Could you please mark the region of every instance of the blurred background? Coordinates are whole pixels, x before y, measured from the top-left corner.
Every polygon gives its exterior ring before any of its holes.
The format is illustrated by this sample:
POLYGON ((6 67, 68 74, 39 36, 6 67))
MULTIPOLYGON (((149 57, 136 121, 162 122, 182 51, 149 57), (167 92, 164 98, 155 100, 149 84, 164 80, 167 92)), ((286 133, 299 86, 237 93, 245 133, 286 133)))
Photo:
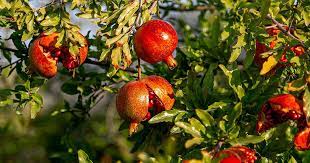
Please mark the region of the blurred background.
MULTIPOLYGON (((88 118, 79 122, 72 122, 71 114, 67 113, 61 113, 64 108, 64 101, 67 101, 72 106, 78 97, 61 92, 61 85, 69 78, 58 74, 57 76, 47 81, 46 85, 39 90, 39 94, 43 96, 44 105, 36 119, 30 119, 30 114, 29 107, 22 110, 16 110, 16 108, 7 108, 0 105, 0 163, 21 162, 27 163, 36 162, 75 162, 77 158, 77 154, 73 151, 80 149, 86 151, 90 158, 96 159, 93 162, 112 162, 112 160, 121 160, 127 162, 133 161, 135 155, 130 152, 133 146, 128 139, 128 130, 119 131, 121 121, 115 109, 115 95, 110 93, 105 93, 103 99, 92 109, 88 118)), ((183 20, 193 26, 197 26, 198 14, 194 11, 190 11, 185 13, 171 12, 164 18, 172 23, 179 19, 183 20)), ((76 10, 71 11, 71 20, 81 28, 81 32, 84 36, 90 31, 90 37, 96 33, 98 26, 92 22, 86 19, 79 18, 75 16, 76 10)), ((9 76, 10 67, 2 71, 0 78, 0 89, 12 89, 21 82, 17 77, 16 71, 9 76)), ((0 28, 0 34, 1 40, 4 40, 4 46, 9 47, 14 49, 14 45, 11 41, 7 41, 13 31, 6 28, 0 28)), ((38 1, 30 0, 30 3, 33 8, 39 8, 51 2, 47 0, 38 1)), ((85 69, 89 69, 93 71, 101 71, 98 66, 84 64, 85 69)), ((3 66, 9 64, 0 50, 0 65, 3 66)), ((173 148, 170 141, 162 145, 168 148, 173 148)), ((134 153, 142 157, 141 153, 134 153)), ((12 63, 16 60, 13 56, 12 63)), ((29 45, 30 40, 25 43, 29 45)), ((69 6, 65 6, 67 7, 69 12, 69 6)))

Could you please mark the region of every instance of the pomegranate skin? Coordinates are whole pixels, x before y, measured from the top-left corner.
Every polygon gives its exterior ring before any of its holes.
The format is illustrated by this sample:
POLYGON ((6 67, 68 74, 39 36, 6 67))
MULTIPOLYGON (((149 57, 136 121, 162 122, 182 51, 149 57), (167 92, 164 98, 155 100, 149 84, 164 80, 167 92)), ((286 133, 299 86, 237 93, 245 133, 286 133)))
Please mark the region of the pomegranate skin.
POLYGON ((38 38, 30 45, 28 55, 29 53, 30 68, 38 73, 42 76, 48 78, 54 77, 56 75, 57 71, 57 58, 52 57, 52 52, 55 48, 54 46, 57 40, 58 34, 56 33, 52 33, 52 34, 45 36, 47 35, 42 35, 38 38))
POLYGON ((145 83, 156 95, 164 105, 164 110, 171 110, 173 106, 175 101, 174 96, 173 88, 169 82, 165 79, 159 76, 153 75, 151 75, 141 80, 141 82, 145 83))
POLYGON ((164 21, 160 20, 152 20, 143 24, 137 31, 134 37, 134 45, 137 56, 143 60, 149 63, 153 64, 162 61, 166 62, 169 67, 174 68, 176 65, 176 61, 173 59, 172 54, 176 47, 178 43, 178 37, 176 32, 172 25, 164 21))
POLYGON ((116 98, 116 107, 120 117, 131 122, 138 123, 144 120, 148 112, 149 94, 149 92, 147 86, 143 83, 139 81, 131 81, 123 86, 119 91, 119 92, 116 98))
POLYGON ((224 156, 225 157, 220 160, 220 163, 254 163, 257 158, 256 159, 255 153, 257 153, 253 150, 244 146, 234 146, 227 149, 223 150, 216 154, 215 158, 219 158, 224 156))
POLYGON ((303 114, 301 102, 294 96, 290 94, 281 94, 270 98, 265 104, 263 104, 261 111, 258 115, 258 120, 256 126, 256 131, 259 132, 263 132, 273 127, 278 124, 282 123, 290 119, 291 120, 297 120, 299 121, 304 118, 304 114, 303 114))
POLYGON ((62 62, 64 67, 68 69, 73 69, 83 64, 87 57, 88 51, 88 42, 86 38, 80 34, 84 39, 84 46, 80 47, 79 50, 79 57, 78 55, 76 59, 74 56, 75 55, 70 53, 68 48, 66 47, 62 47, 62 50, 61 50, 63 54, 62 57, 62 62))
POLYGON ((296 149, 299 150, 309 150, 310 148, 310 128, 308 127, 306 127, 306 128, 300 131, 295 135, 294 140, 294 144, 296 149))

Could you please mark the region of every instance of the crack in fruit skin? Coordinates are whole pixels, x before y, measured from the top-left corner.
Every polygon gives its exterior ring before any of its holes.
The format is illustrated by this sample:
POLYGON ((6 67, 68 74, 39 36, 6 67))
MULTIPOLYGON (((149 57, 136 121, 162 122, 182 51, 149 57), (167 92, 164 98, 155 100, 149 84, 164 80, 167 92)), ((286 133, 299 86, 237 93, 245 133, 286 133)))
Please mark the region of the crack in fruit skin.
MULTIPOLYGON (((173 106, 175 100, 172 95, 174 94, 173 89, 170 83, 165 79, 159 76, 150 76, 137 81, 132 81, 127 83, 120 89, 116 98, 116 107, 119 114, 122 119, 129 121, 132 123, 139 123, 142 121, 147 121, 157 114, 165 110, 170 110, 173 106)), ((130 125, 130 133, 136 131, 136 129, 131 127, 137 127, 137 125, 130 125)))
POLYGON ((264 104, 263 105, 261 110, 259 114, 258 115, 258 120, 256 126, 256 130, 258 133, 263 132, 273 127, 278 124, 283 123, 289 120, 298 120, 298 121, 304 118, 304 114, 302 110, 302 105, 300 101, 297 98, 290 94, 281 94, 271 98, 264 104))
POLYGON ((62 47, 62 50, 61 50, 63 54, 62 55, 62 62, 64 67, 68 69, 73 69, 83 64, 87 57, 88 51, 88 42, 86 38, 81 34, 79 34, 80 36, 84 38, 84 42, 83 40, 84 46, 80 47, 79 48, 79 57, 78 55, 75 59, 74 56, 74 54, 71 54, 68 47, 62 47))
POLYGON ((73 57, 73 54, 70 54, 69 50, 66 46, 62 45, 61 47, 57 48, 55 46, 58 36, 58 34, 59 33, 55 32, 51 34, 46 36, 43 32, 37 39, 36 38, 30 46, 28 51, 29 55, 30 64, 30 68, 38 73, 42 76, 48 78, 54 77, 57 73, 57 65, 58 61, 62 62, 64 67, 68 69, 73 69, 77 67, 83 63, 86 60, 88 51, 88 43, 85 37, 80 34, 80 36, 84 38, 84 44, 85 46, 80 47, 79 50, 79 56, 76 58, 73 57))
POLYGON ((171 110, 173 106, 175 101, 174 96, 173 88, 169 82, 165 79, 159 76, 153 75, 152 75, 145 78, 141 80, 141 81, 145 83, 151 89, 164 105, 164 110, 171 110))
POLYGON ((143 60, 149 63, 153 64, 162 61, 166 62, 168 66, 172 68, 176 66, 177 62, 173 59, 172 54, 176 47, 178 43, 178 37, 176 32, 172 25, 164 21, 160 20, 152 20, 145 23, 139 28, 134 36, 134 44, 135 50, 138 56, 143 60))
POLYGON ((57 59, 52 56, 51 51, 52 48, 56 42, 58 35, 55 33, 52 34, 47 36, 42 36, 38 38, 30 45, 29 50, 29 54, 30 68, 38 73, 42 76, 48 78, 54 77, 56 75, 57 71, 57 59))
POLYGON ((221 151, 215 155, 215 158, 225 157, 220 160, 220 163, 254 163, 257 158, 255 155, 257 153, 252 149, 248 148, 244 146, 234 146, 227 149, 221 151))
POLYGON ((299 150, 309 150, 310 148, 310 128, 308 127, 305 128, 301 130, 295 135, 294 140, 294 144, 296 149, 299 150))

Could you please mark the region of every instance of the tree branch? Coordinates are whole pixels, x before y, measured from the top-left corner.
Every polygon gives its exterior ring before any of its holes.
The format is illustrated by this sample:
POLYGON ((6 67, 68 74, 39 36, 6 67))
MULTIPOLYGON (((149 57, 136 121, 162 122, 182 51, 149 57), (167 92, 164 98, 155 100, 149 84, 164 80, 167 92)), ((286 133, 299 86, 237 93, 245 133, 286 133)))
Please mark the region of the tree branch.
POLYGON ((273 18, 272 17, 269 13, 267 16, 268 20, 269 18, 281 31, 282 32, 286 35, 292 38, 293 39, 299 41, 302 46, 306 47, 306 46, 303 41, 293 35, 288 31, 284 28, 283 28, 282 24, 277 21, 273 18))
POLYGON ((196 5, 198 6, 188 7, 182 6, 178 7, 172 6, 160 6, 159 5, 160 9, 167 10, 171 10, 179 12, 194 11, 204 11, 208 10, 212 11, 216 9, 215 8, 214 6, 200 5, 196 5))

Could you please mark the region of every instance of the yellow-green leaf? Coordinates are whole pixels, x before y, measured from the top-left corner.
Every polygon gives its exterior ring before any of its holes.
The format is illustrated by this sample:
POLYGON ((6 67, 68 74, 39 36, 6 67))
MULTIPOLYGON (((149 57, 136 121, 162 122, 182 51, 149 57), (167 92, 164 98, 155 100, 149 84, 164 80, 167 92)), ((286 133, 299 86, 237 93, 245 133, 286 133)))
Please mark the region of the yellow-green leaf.
POLYGON ((267 60, 267 62, 266 60, 263 64, 263 66, 260 72, 260 75, 264 75, 274 68, 277 64, 278 63, 274 56, 269 56, 267 60))

